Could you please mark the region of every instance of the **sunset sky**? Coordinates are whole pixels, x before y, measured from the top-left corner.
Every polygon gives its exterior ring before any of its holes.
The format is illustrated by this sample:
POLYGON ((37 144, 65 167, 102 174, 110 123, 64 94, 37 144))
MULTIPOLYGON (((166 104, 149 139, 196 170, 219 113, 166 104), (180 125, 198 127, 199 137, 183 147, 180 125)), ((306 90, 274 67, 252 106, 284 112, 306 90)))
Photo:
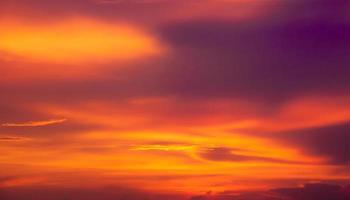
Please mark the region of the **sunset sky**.
POLYGON ((0 200, 200 200, 209 199, 232 200, 350 200, 350 2, 345 0, 110 0, 0 0, 0 200))

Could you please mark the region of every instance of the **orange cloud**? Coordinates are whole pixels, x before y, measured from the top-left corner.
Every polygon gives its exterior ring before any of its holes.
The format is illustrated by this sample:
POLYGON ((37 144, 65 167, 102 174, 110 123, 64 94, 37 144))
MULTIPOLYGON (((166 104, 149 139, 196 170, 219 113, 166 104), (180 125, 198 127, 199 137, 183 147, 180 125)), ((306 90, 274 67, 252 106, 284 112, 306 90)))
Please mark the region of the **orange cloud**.
POLYGON ((349 104, 350 100, 349 96, 338 97, 326 96, 309 96, 305 97, 300 97, 289 102, 282 106, 277 114, 266 119, 261 119, 260 122, 259 128, 266 130, 273 131, 291 130, 309 127, 325 126, 333 124, 337 124, 346 122, 350 120, 350 111, 349 113, 350 106, 349 104))
POLYGON ((104 63, 114 61, 120 61, 159 54, 161 50, 159 43, 149 35, 138 29, 125 24, 121 24, 109 23, 87 18, 68 18, 57 22, 41 23, 10 19, 0 21, 0 25, 2 28, 0 35, 0 52, 5 52, 9 60, 9 54, 13 55, 13 58, 34 62, 45 62, 63 64, 79 64, 104 63))

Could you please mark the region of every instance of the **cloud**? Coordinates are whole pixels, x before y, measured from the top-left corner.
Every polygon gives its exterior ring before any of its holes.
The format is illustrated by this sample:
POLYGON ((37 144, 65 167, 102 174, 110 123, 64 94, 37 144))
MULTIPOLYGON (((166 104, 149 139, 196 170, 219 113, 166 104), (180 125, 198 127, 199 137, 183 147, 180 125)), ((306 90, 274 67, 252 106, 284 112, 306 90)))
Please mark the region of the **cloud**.
POLYGON ((0 141, 20 141, 26 138, 18 137, 0 137, 0 141))
POLYGON ((0 49, 4 51, 24 59, 53 63, 70 64, 89 63, 94 62, 101 63, 116 60, 121 60, 137 58, 149 55, 158 54, 160 51, 159 46, 154 38, 131 26, 124 24, 114 24, 81 17, 76 19, 64 19, 59 21, 46 24, 42 22, 33 24, 19 20, 4 20, 0 21, 1 26, 6 27, 0 36, 0 49), (40 38, 36 37, 40 34, 40 38))
POLYGON ((45 126, 49 125, 62 123, 68 120, 66 119, 51 119, 53 120, 39 121, 32 121, 20 123, 4 123, 0 126, 7 127, 36 127, 45 126))
POLYGON ((132 189, 120 187, 115 187, 95 188, 91 189, 83 188, 59 187, 51 186, 33 186, 31 187, 18 187, 0 188, 0 198, 3 200, 48 200, 46 199, 55 200, 71 199, 80 200, 154 200, 158 199, 177 200, 183 200, 187 198, 180 195, 174 194, 163 194, 155 193, 132 189))
POLYGON ((284 188, 272 190, 283 196, 291 198, 293 200, 331 200, 329 199, 336 200, 346 200, 350 199, 350 188, 343 187, 338 185, 318 184, 307 184, 303 186, 305 187, 297 188, 284 188))
POLYGON ((256 191, 244 192, 232 191, 234 192, 227 191, 219 193, 210 194, 194 196, 189 200, 331 200, 348 200, 350 197, 350 188, 348 187, 337 185, 333 185, 321 183, 314 183, 312 184, 306 184, 302 187, 280 188, 273 189, 268 191, 256 191))
POLYGON ((140 145, 132 147, 131 150, 140 151, 148 151, 152 150, 167 151, 182 151, 191 150, 196 146, 190 145, 169 145, 155 144, 153 145, 140 145))
POLYGON ((286 163, 298 163, 296 162, 280 159, 261 156, 255 156, 245 155, 241 153, 237 153, 234 151, 241 151, 239 150, 230 148, 220 147, 216 147, 214 148, 209 148, 199 154, 204 158, 212 161, 216 161, 237 162, 255 162, 253 161, 260 162, 265 162, 286 163))
POLYGON ((304 150, 305 153, 309 154, 328 158, 331 164, 346 164, 350 163, 350 123, 341 123, 343 124, 330 125, 296 130, 288 131, 277 134, 271 135, 284 143, 292 146, 296 146, 304 150))
MULTIPOLYGON (((170 22, 162 26, 159 30, 166 41, 176 49, 177 59, 172 60, 173 64, 169 63, 167 71, 173 75, 163 81, 163 87, 167 88, 169 92, 183 96, 198 97, 210 97, 214 96, 239 97, 261 99, 271 102, 279 102, 300 95, 310 94, 315 92, 320 93, 328 91, 334 94, 345 94, 349 87, 349 78, 345 75, 350 73, 347 64, 350 60, 346 56, 350 51, 350 41, 347 36, 350 32, 350 27, 343 17, 323 17, 315 18, 304 16, 299 19, 292 18, 293 9, 285 12, 291 14, 279 20, 271 17, 240 23, 227 19, 205 18, 170 22)), ((306 4, 299 4, 300 8, 306 4)))
MULTIPOLYGON (((100 80, 82 81, 76 81, 61 85, 49 81, 43 86, 36 85, 37 90, 45 90, 45 86, 49 84, 61 91, 71 93, 70 98, 75 97, 79 98, 81 93, 88 94, 90 98, 97 98, 103 96, 116 98, 121 96, 174 95, 184 97, 247 97, 258 101, 265 100, 271 103, 310 93, 343 94, 348 90, 349 81, 346 75, 350 73, 347 64, 350 60, 345 56, 349 50, 348 45, 349 26, 343 18, 336 16, 331 21, 328 17, 312 18, 297 14, 304 20, 292 18, 297 10, 302 9, 307 14, 307 9, 313 9, 315 5, 320 11, 327 10, 325 5, 336 5, 322 0, 321 6, 311 1, 304 3, 292 3, 292 1, 283 1, 282 5, 276 8, 285 11, 283 16, 277 20, 271 17, 240 23, 233 21, 228 18, 193 18, 179 21, 171 20, 155 25, 152 31, 161 37, 161 41, 173 48, 173 54, 167 55, 165 59, 157 59, 135 64, 132 70, 110 72, 107 76, 118 77, 110 81, 106 76, 100 80), (294 5, 288 8, 289 3, 294 5), (315 32, 321 33, 313 36, 315 32)), ((62 69, 62 66, 55 66, 54 69, 62 69)), ((113 65, 107 68, 120 68, 113 65)), ((86 73, 86 65, 83 70, 78 70, 86 73)), ((96 78, 95 73, 89 78, 96 78)), ((4 66, 9 64, 4 62, 4 66)))
POLYGON ((236 191, 232 192, 228 191, 216 193, 212 192, 207 192, 203 195, 197 195, 190 197, 186 195, 166 193, 161 193, 137 190, 128 188, 118 187, 92 188, 93 189, 79 188, 49 186, 37 187, 39 186, 24 187, 0 188, 0 196, 2 200, 44 200, 48 199, 57 200, 67 199, 86 200, 156 200, 160 199, 173 200, 331 200, 348 200, 350 197, 350 188, 344 186, 319 183, 320 184, 306 184, 302 187, 278 188, 266 191, 236 191))

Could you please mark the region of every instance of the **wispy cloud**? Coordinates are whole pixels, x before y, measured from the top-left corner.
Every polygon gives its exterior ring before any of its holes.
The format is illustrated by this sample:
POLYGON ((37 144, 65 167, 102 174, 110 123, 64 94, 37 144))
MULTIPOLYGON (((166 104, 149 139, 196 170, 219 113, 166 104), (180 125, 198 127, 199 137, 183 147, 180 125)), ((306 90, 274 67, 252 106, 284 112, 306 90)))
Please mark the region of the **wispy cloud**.
POLYGON ((168 2, 172 2, 169 0, 95 0, 94 2, 98 4, 112 4, 129 3, 157 3, 168 2))
POLYGON ((141 146, 136 146, 132 148, 131 149, 131 150, 142 151, 156 150, 161 151, 179 151, 190 150, 194 148, 194 146, 192 145, 139 145, 141 146))
POLYGON ((45 126, 55 124, 62 123, 66 121, 68 119, 51 119, 53 120, 37 121, 33 121, 18 123, 7 123, 1 124, 1 126, 6 127, 32 127, 45 126))
POLYGON ((217 161, 236 162, 247 162, 252 161, 265 162, 280 163, 299 164, 303 164, 303 162, 292 161, 281 159, 269 157, 261 156, 256 156, 246 155, 238 153, 235 152, 235 149, 228 148, 222 147, 217 147, 215 148, 208 148, 205 152, 201 153, 201 156, 206 159, 213 161, 217 161))
POLYGON ((18 137, 0 137, 0 141, 18 141, 23 140, 26 138, 18 137))

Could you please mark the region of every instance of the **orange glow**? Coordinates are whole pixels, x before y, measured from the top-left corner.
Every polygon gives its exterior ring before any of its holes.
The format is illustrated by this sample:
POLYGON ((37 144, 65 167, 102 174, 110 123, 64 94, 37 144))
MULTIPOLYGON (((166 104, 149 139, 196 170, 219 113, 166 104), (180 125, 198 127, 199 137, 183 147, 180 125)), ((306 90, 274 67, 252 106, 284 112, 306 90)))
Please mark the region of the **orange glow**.
MULTIPOLYGON (((71 109, 69 113, 62 108, 53 110, 45 107, 46 111, 54 111, 50 114, 63 114, 68 118, 68 122, 92 123, 104 127, 101 131, 83 131, 78 133, 72 133, 67 141, 59 137, 47 138, 40 138, 2 144, 0 148, 1 152, 12 152, 0 155, 0 160, 18 165, 33 166, 33 170, 42 172, 38 175, 31 175, 34 177, 5 182, 3 186, 26 185, 39 184, 43 182, 56 184, 73 185, 78 184, 71 181, 71 175, 62 177, 58 180, 49 173, 43 173, 42 168, 60 172, 87 171, 84 175, 72 175, 91 181, 86 183, 87 188, 103 184, 120 184, 150 190, 154 190, 156 184, 157 191, 202 192, 203 188, 218 192, 227 189, 245 190, 262 189, 272 187, 267 183, 256 183, 252 180, 261 179, 295 178, 306 179, 311 178, 315 180, 329 178, 336 179, 344 177, 331 174, 332 168, 325 165, 318 165, 323 162, 322 158, 312 157, 304 155, 296 149, 290 148, 268 140, 245 135, 243 131, 236 130, 239 135, 232 135, 226 128, 245 128, 250 124, 254 127, 256 123, 238 122, 228 126, 220 125, 199 127, 195 124, 192 130, 169 126, 163 127, 161 131, 151 125, 144 126, 145 121, 131 120, 131 116, 123 116, 123 113, 106 112, 101 109, 85 109, 84 113, 81 108, 71 109), (228 160, 217 161, 206 158, 200 155, 208 149, 221 148, 230 148, 236 153, 244 156, 263 157, 284 161, 280 163, 267 160, 232 161, 228 160), (169 176, 173 177, 163 182, 161 186, 157 185, 159 181, 151 177, 169 176), (55 142, 61 148, 57 149, 51 147, 55 142), (124 125, 123 130, 112 130, 121 126, 124 125), (92 174, 100 174, 98 179, 92 174), (253 182, 245 183, 247 179, 253 182), (129 130, 136 126, 134 131, 129 130), (239 183, 233 184, 232 180, 239 183)), ((154 113, 142 113, 146 116, 153 115, 154 119, 154 113)), ((29 170, 29 174, 37 174, 29 170)), ((115 104, 114 109, 119 110, 115 104)))
POLYGON ((4 20, 0 21, 0 25, 2 28, 0 35, 0 51, 10 54, 6 57, 9 59, 9 55, 13 54, 13 59, 21 59, 36 62, 49 62, 67 64, 79 64, 83 63, 87 64, 96 63, 106 63, 114 61, 128 60, 141 57, 156 55, 160 53, 161 49, 159 44, 154 38, 131 26, 124 24, 118 24, 108 23, 86 18, 78 18, 74 19, 68 19, 57 22, 43 23, 23 22, 23 20, 4 20))
MULTIPOLYGON (((90 168, 93 162, 93 170, 103 174, 108 173, 105 178, 91 184, 98 184, 103 183, 118 184, 106 178, 127 176, 121 182, 126 185, 151 190, 154 182, 136 177, 169 176, 174 176, 169 182, 165 182, 156 190, 173 191, 200 191, 202 187, 217 191, 233 188, 243 190, 269 188, 269 184, 261 184, 251 183, 235 185, 229 184, 218 184, 224 181, 235 180, 240 181, 244 180, 290 178, 308 179, 341 178, 343 177, 331 174, 333 168, 326 165, 319 165, 325 162, 325 158, 306 155, 298 149, 280 144, 267 138, 261 138, 250 135, 247 131, 267 127, 262 126, 264 119, 255 118, 250 120, 244 119, 240 120, 232 119, 230 124, 225 114, 221 120, 220 115, 216 115, 217 119, 201 126, 194 120, 185 126, 175 125, 184 123, 179 119, 172 119, 161 126, 155 125, 154 121, 159 121, 163 117, 162 110, 148 109, 156 105, 165 107, 169 110, 174 109, 174 99, 131 99, 130 101, 121 103, 95 102, 78 106, 68 107, 53 105, 40 105, 34 106, 39 110, 53 116, 66 116, 67 122, 96 125, 99 130, 82 131, 71 135, 68 141, 56 137, 49 139, 36 139, 20 141, 23 148, 15 147, 13 142, 5 144, 0 150, 13 153, 6 155, 2 155, 1 159, 5 161, 10 159, 12 163, 34 165, 39 168, 59 169, 65 171, 90 168), (232 154, 252 158, 243 161, 226 158, 215 160, 205 157, 206 153, 217 148, 229 148, 232 154), (59 151, 42 145, 53 140, 61 146, 59 151), (38 149, 31 147, 33 143, 45 149, 38 158, 38 149), (188 177, 186 182, 181 181, 181 177, 188 177), (22 151, 28 151, 23 156, 22 151)), ((222 100, 223 105, 215 105, 219 107, 235 107, 222 100)), ((201 116, 199 120, 207 121, 207 116, 201 116)), ((207 106, 208 102, 195 104, 207 106)), ((281 123, 272 128, 280 129, 281 123)), ((87 178, 96 179, 88 175, 83 176, 87 178)), ((299 105, 294 103, 286 107, 299 105)), ((213 102, 219 103, 219 99, 213 102)), ((296 127, 301 126, 297 122, 296 127)), ((303 100, 303 104, 308 102, 303 100)), ((24 184, 27 182, 18 182, 24 184)))

